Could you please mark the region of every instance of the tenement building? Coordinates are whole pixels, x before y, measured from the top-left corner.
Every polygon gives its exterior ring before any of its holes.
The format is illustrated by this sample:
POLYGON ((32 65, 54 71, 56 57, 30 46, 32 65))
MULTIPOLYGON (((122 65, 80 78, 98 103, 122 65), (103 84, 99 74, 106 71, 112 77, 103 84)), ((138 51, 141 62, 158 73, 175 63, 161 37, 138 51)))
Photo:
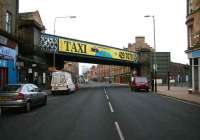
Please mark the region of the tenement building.
POLYGON ((16 57, 17 41, 16 36, 17 30, 16 25, 17 19, 18 7, 19 3, 18 0, 0 0, 0 88, 7 84, 13 84, 17 82, 17 78, 16 61, 16 57))
POLYGON ((18 20, 18 41, 19 47, 18 52, 17 63, 18 75, 19 73, 18 80, 20 82, 30 82, 30 83, 34 82, 38 85, 42 85, 47 83, 47 72, 48 66, 46 63, 45 58, 45 54, 41 53, 39 49, 40 36, 41 32, 44 32, 45 28, 42 22, 40 15, 38 11, 33 11, 35 12, 31 12, 19 13, 18 20))
POLYGON ((190 65, 192 78, 192 84, 191 84, 193 92, 198 93, 200 93, 200 0, 187 0, 187 13, 186 22, 187 28, 188 42, 188 46, 186 52, 190 61, 190 65))

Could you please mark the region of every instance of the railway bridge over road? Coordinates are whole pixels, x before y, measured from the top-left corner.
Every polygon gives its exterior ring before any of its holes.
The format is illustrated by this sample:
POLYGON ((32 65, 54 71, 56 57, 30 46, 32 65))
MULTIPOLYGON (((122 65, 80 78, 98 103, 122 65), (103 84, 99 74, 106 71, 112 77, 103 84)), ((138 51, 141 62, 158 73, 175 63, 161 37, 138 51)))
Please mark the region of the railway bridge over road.
POLYGON ((46 54, 52 61, 49 61, 49 65, 55 65, 57 67, 62 67, 65 61, 83 62, 87 63, 104 64, 112 65, 125 66, 129 66, 133 69, 134 69, 138 70, 139 68, 138 54, 136 52, 132 52, 125 50, 108 46, 94 43, 90 42, 73 39, 63 37, 47 34, 41 34, 40 43, 40 50, 46 54), (53 59, 55 63, 53 64, 53 59))

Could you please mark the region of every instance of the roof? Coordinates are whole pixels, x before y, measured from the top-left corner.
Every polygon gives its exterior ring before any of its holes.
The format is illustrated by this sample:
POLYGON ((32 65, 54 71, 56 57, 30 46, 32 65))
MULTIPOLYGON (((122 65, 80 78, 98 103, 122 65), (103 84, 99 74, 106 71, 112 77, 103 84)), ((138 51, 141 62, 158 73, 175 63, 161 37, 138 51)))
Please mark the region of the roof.
POLYGON ((46 29, 45 28, 45 26, 44 26, 40 16, 39 11, 35 11, 33 12, 29 12, 19 13, 19 23, 20 21, 22 25, 22 23, 26 25, 26 24, 32 22, 30 23, 34 23, 34 25, 38 27, 42 30, 46 29))

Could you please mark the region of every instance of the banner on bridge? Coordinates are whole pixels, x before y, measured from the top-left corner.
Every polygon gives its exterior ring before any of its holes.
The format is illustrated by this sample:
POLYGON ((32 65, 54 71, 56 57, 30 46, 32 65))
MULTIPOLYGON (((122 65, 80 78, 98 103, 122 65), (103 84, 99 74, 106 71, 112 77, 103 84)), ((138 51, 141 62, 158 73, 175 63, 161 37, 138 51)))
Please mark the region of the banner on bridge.
POLYGON ((40 45, 42 49, 50 52, 54 52, 55 51, 59 53, 69 53, 85 55, 99 57, 113 59, 124 60, 129 61, 133 61, 133 63, 137 63, 138 61, 138 57, 137 53, 131 52, 116 48, 109 47, 104 45, 101 45, 93 43, 71 39, 54 36, 45 34, 42 34, 41 38, 40 45))

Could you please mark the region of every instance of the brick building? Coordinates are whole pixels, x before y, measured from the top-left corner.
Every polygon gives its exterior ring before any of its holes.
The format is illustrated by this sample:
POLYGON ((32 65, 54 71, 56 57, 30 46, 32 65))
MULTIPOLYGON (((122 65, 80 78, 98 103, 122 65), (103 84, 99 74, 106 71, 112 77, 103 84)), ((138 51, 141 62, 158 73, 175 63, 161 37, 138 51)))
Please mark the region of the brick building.
POLYGON ((187 28, 188 42, 188 46, 186 52, 190 61, 190 65, 191 73, 192 77, 191 78, 192 80, 191 85, 193 92, 200 93, 200 1, 198 0, 187 0, 187 11, 186 22, 187 28))
POLYGON ((130 79, 130 68, 128 67, 123 66, 107 65, 98 65, 97 68, 97 79, 100 81, 109 82, 109 81, 117 83, 128 83, 128 82, 130 79))
POLYGON ((63 70, 68 72, 72 74, 72 76, 78 78, 79 74, 79 63, 78 62, 74 62, 66 61, 64 62, 64 66, 63 70))
POLYGON ((87 70, 85 74, 84 74, 86 79, 90 80, 97 81, 98 76, 97 75, 97 68, 94 64, 88 71, 87 70))
POLYGON ((178 63, 170 62, 169 73, 170 71, 170 78, 172 81, 173 79, 175 83, 173 83, 177 85, 188 86, 190 80, 191 81, 190 77, 191 78, 189 70, 189 65, 182 64, 178 63))
POLYGON ((131 44, 130 42, 128 45, 128 46, 127 50, 130 51, 135 51, 133 52, 137 51, 136 52, 143 50, 144 52, 145 50, 148 51, 153 52, 154 50, 154 49, 150 47, 151 46, 146 43, 145 42, 145 37, 141 36, 139 36, 135 38, 135 43, 131 44))
MULTIPOLYGON (((130 79, 130 67, 121 66, 107 65, 99 65, 97 66, 97 70, 98 80, 101 81, 111 81, 117 83, 129 83, 130 79)), ((145 42, 145 38, 143 37, 136 37, 135 39, 135 43, 131 44, 132 43, 129 43, 127 48, 123 48, 126 50, 135 52, 151 52, 154 50, 146 43, 145 42)), ((143 75, 149 75, 149 73, 145 73, 148 68, 149 70, 149 65, 142 65, 142 69, 141 70, 143 75)), ((144 53, 141 55, 140 60, 143 64, 144 53)), ((145 58, 145 60, 150 60, 147 58, 145 58)), ((147 55, 146 57, 148 57, 147 55)))
MULTIPOLYGON (((171 78, 175 80, 176 84, 187 84, 185 83, 189 81, 188 73, 188 69, 187 65, 176 63, 171 62, 170 59, 170 53, 168 52, 156 52, 157 66, 157 73, 156 77, 161 80, 163 84, 167 84, 169 76, 171 76, 171 78)), ((138 75, 146 76, 149 80, 152 78, 153 68, 153 61, 154 49, 150 47, 146 42, 145 44, 145 38, 143 37, 136 37, 135 39, 135 43, 131 44, 132 43, 129 43, 127 48, 124 49, 130 51, 138 52, 139 56, 139 60, 141 64, 140 72, 138 75)), ((99 81, 109 81, 109 80, 116 83, 128 83, 130 80, 130 67, 121 66, 107 65, 97 65, 97 76, 99 81)))

